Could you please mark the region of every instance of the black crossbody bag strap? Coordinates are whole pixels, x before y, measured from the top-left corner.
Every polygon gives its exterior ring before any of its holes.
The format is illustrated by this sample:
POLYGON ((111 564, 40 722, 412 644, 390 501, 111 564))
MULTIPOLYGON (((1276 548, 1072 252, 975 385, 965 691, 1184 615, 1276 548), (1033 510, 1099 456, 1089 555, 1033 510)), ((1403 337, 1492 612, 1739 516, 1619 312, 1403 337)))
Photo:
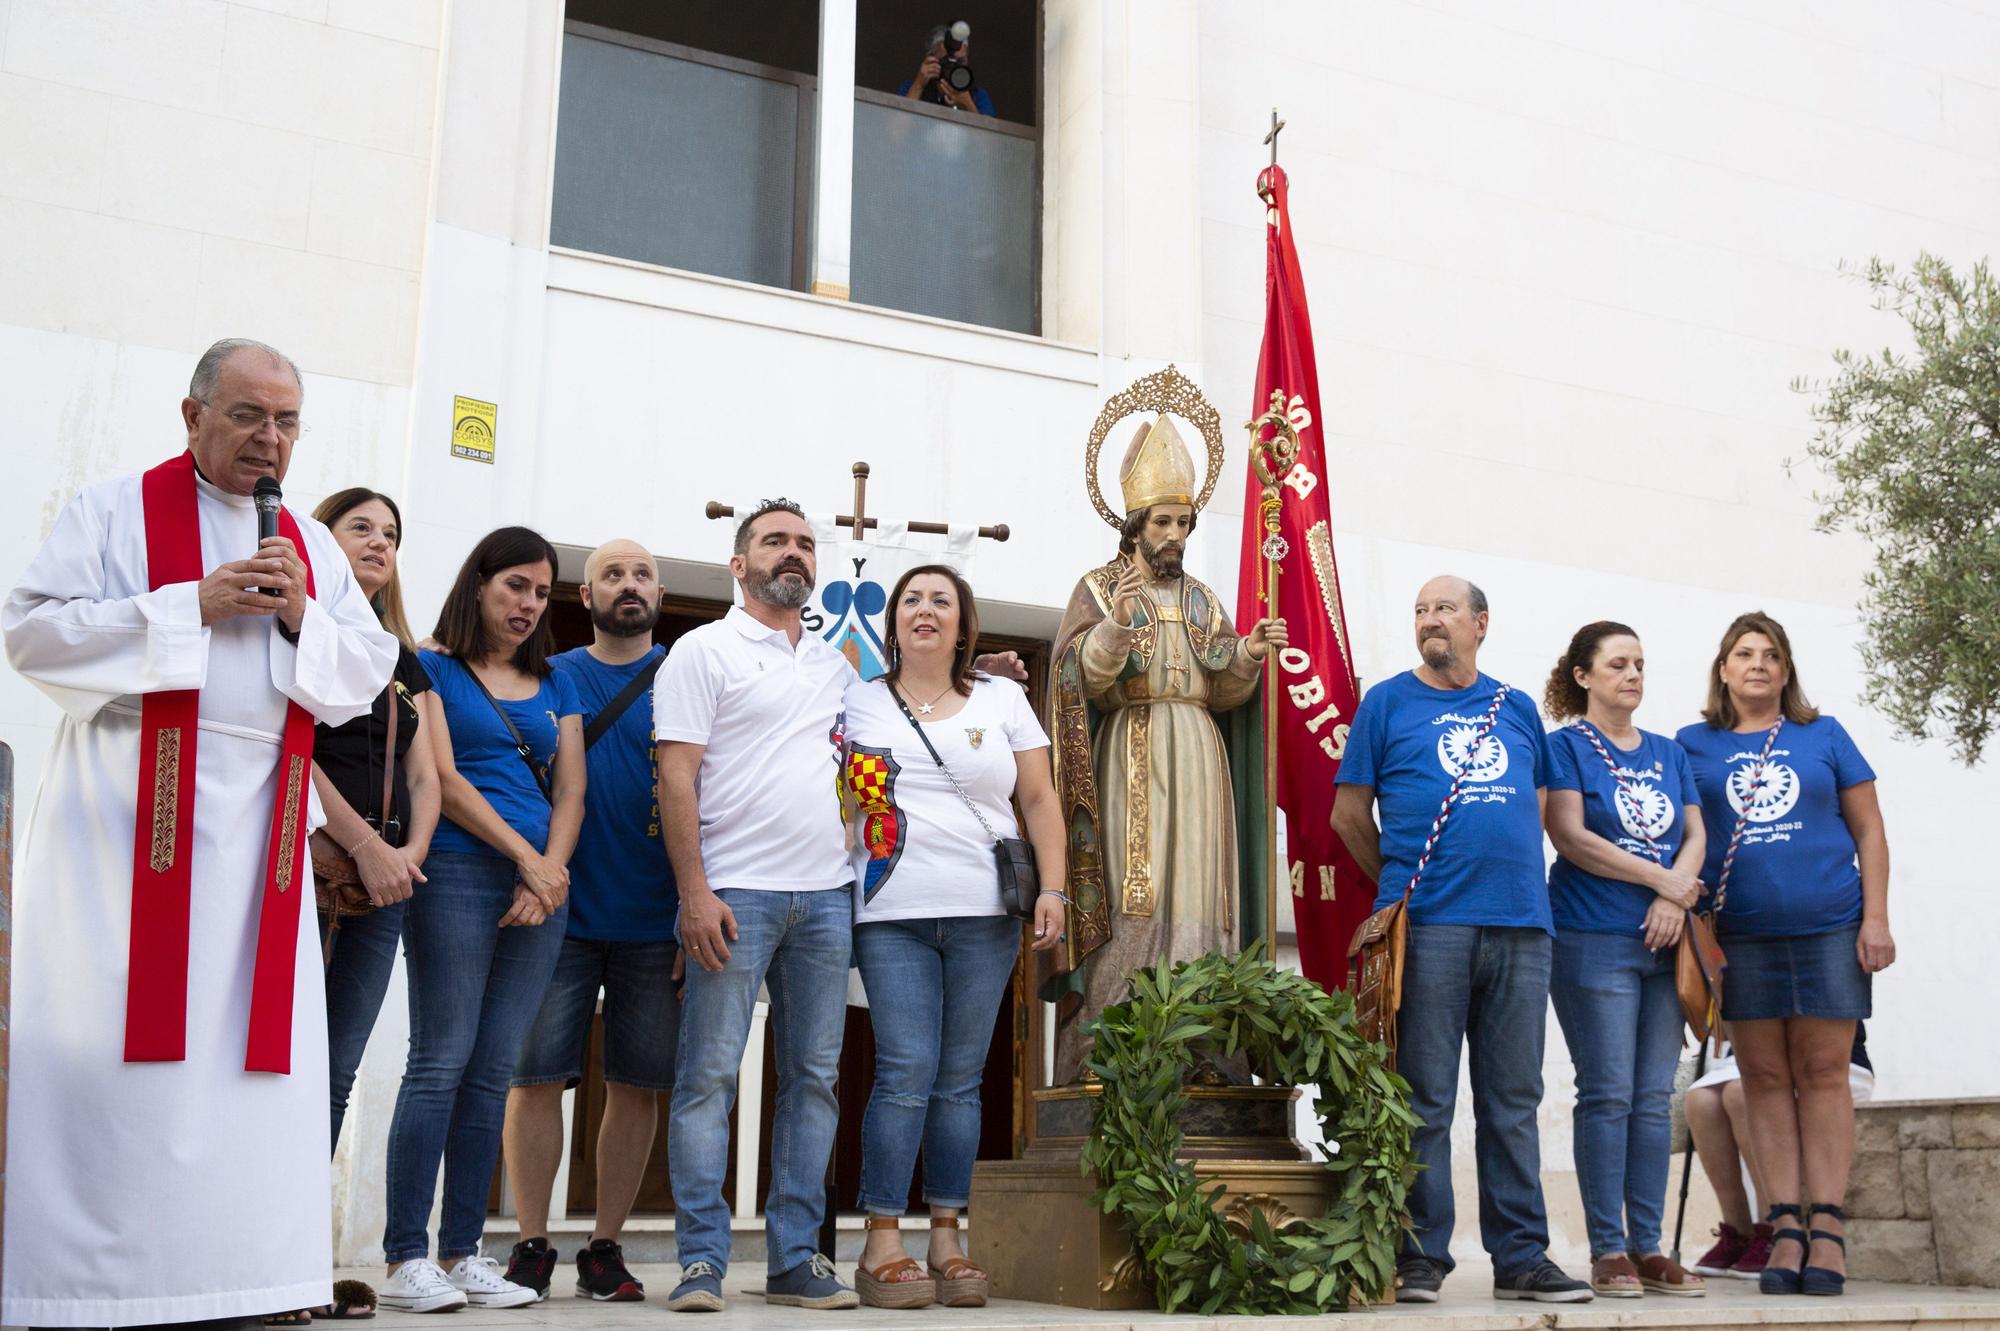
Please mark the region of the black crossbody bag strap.
POLYGON ((532 751, 522 738, 513 720, 472 668, 460 660, 460 665, 492 707, 502 722, 524 764, 528 767, 543 798, 552 805, 553 799, 549 782, 534 760, 532 751))
POLYGON ((892 696, 938 768, 964 805, 979 823, 992 843, 1003 913, 1025 921, 1033 918, 1041 890, 1038 870, 1030 844, 1021 837, 1006 838, 999 835, 962 786, 932 744, 923 727, 893 684, 884 681, 892 696))
POLYGON ((989 838, 997 844, 1005 840, 997 834, 958 782, 929 739, 927 734, 894 685, 889 685, 889 691, 931 757, 961 800, 978 821, 989 838))
POLYGON ((664 656, 664 649, 657 647, 645 659, 650 669, 641 669, 603 709, 594 716, 584 730, 583 738, 586 751, 614 725, 637 699, 653 684, 658 665, 658 658, 664 656))

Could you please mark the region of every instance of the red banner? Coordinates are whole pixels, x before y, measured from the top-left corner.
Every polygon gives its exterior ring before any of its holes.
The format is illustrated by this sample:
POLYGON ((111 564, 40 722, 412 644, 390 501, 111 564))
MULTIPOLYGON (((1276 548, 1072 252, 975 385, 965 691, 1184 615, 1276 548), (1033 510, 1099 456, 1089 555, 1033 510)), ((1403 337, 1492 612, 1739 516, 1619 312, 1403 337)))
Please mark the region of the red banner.
MULTIPOLYGON (((1306 297, 1289 217, 1286 174, 1275 165, 1259 177, 1259 193, 1267 202, 1267 312, 1251 414, 1252 420, 1272 409, 1274 392, 1282 393, 1283 411, 1299 436, 1299 455, 1278 490, 1281 548, 1276 615, 1286 620, 1290 645, 1278 654, 1278 689, 1266 704, 1276 708, 1277 800, 1285 815, 1289 878, 1303 972, 1329 991, 1346 983, 1346 944, 1372 907, 1374 892, 1329 826, 1336 777, 1359 696, 1334 558, 1320 400, 1306 297)), ((1237 609, 1240 632, 1269 612, 1262 603, 1266 532, 1260 517, 1264 489, 1253 464, 1248 471, 1237 609)))

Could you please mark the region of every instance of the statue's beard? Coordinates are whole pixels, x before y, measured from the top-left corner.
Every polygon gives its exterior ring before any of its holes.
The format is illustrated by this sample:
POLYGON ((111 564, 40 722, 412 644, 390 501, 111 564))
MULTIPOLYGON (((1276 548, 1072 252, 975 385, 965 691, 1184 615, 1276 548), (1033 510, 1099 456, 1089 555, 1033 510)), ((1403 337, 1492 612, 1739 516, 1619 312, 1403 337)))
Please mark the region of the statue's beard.
POLYGON ((1171 580, 1183 576, 1183 558, 1185 547, 1183 542, 1168 540, 1156 546, 1141 536, 1138 542, 1139 551, 1156 580, 1171 580))

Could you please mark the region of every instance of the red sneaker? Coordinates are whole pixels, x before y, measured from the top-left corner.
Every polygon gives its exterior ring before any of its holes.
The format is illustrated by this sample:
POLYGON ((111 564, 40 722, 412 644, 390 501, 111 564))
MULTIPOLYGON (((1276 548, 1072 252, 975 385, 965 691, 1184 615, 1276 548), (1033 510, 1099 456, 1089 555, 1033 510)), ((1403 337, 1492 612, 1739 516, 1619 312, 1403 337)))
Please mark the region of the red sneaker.
MULTIPOLYGON (((1693 1270, 1702 1275, 1722 1277, 1734 1274, 1733 1267, 1752 1247, 1752 1239, 1724 1221, 1715 1232, 1719 1240, 1693 1265, 1693 1270)), ((1769 1243, 1767 1238, 1764 1251, 1768 1254, 1769 1243)))
POLYGON ((1772 1226, 1762 1223, 1755 1225, 1748 1248, 1730 1268, 1726 1274, 1735 1277, 1756 1280, 1769 1261, 1774 1241, 1774 1231, 1772 1226))

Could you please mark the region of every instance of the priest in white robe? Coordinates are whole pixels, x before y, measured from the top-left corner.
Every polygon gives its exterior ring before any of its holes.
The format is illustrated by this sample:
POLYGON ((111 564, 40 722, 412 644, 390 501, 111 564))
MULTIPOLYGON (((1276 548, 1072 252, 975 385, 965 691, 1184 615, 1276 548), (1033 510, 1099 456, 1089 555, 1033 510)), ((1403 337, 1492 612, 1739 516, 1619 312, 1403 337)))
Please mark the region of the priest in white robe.
POLYGON ((252 493, 259 478, 283 479, 298 432, 302 390, 296 367, 269 346, 232 339, 203 355, 181 409, 190 451, 145 473, 91 486, 71 501, 0 612, 9 663, 59 704, 63 713, 27 825, 17 876, 1 1323, 100 1327, 248 1318, 330 1300, 330 1175, 326 1147, 327 1059, 323 988, 305 835, 324 820, 308 780, 312 722, 336 724, 364 713, 388 682, 397 653, 329 532, 302 512, 280 514, 280 537, 261 542, 252 493))

